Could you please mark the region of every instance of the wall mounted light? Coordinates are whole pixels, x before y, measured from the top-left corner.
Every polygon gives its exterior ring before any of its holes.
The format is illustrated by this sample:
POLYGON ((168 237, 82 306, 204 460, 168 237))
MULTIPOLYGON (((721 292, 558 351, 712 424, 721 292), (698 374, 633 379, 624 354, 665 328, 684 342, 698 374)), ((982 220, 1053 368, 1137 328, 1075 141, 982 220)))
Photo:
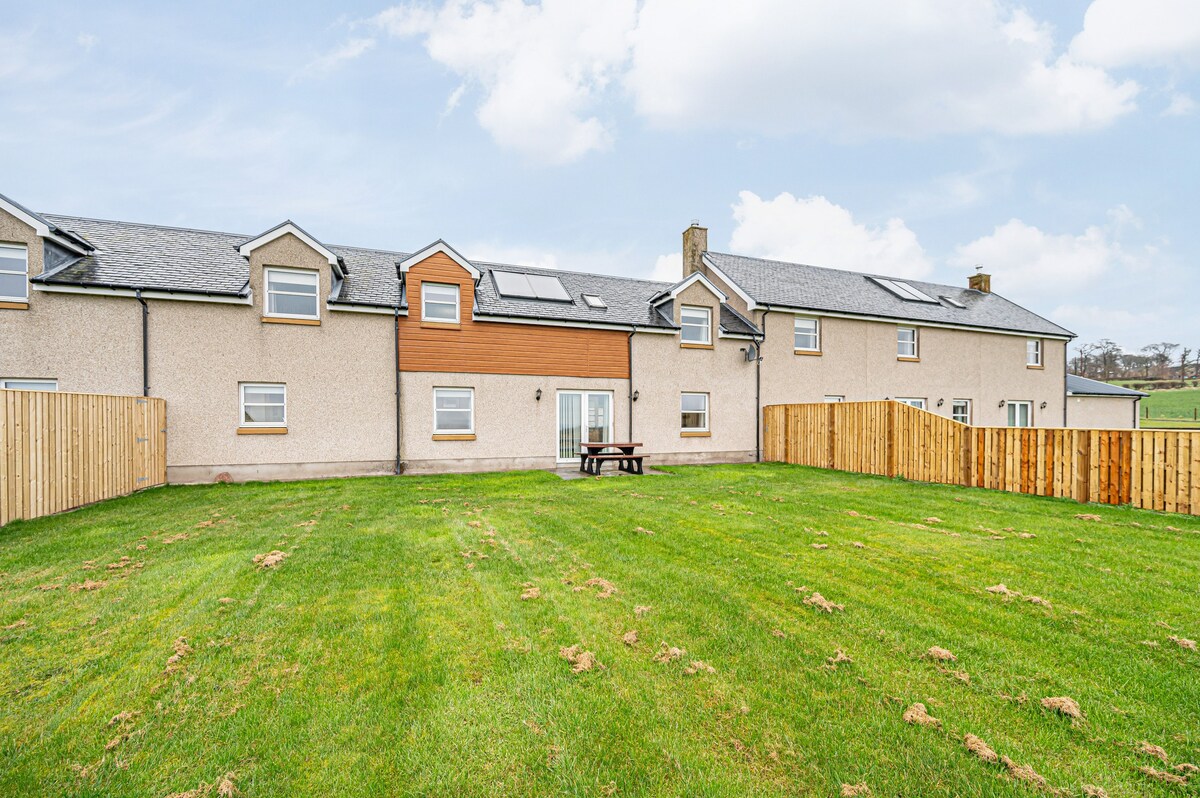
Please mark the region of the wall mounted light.
POLYGON ((998 407, 1002 408, 1006 406, 1006 401, 1002 399, 999 403, 998 407))
POLYGON ((640 395, 640 393, 638 390, 634 390, 634 391, 632 395, 632 399, 635 403, 637 401, 640 395))
POLYGON ((1044 401, 1039 405, 1040 409, 1044 409, 1043 410, 1047 408, 1048 404, 1048 403, 1044 401))
POLYGON ((939 398, 936 404, 937 407, 942 407, 944 403, 944 399, 943 398, 939 398))
POLYGON ((537 388, 535 394, 535 401, 540 401, 543 392, 541 388, 537 388))

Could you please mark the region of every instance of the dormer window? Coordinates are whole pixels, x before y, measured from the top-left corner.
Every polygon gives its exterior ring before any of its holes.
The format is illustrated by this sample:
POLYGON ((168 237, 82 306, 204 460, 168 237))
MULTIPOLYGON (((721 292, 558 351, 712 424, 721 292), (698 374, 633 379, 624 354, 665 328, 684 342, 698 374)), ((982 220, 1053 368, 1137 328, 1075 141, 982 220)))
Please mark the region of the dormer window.
POLYGON ((681 306, 681 343, 702 346, 711 345, 711 309, 706 307, 681 306))
POLYGON ((0 244, 0 302, 26 303, 28 299, 28 285, 27 281, 28 261, 26 247, 22 245, 0 244))
POLYGON ((459 322, 459 286, 455 284, 446 284, 421 282, 422 308, 422 321, 449 324, 455 324, 459 322))
POLYGON ((263 269, 266 298, 265 316, 272 318, 307 320, 319 320, 318 296, 319 286, 319 277, 316 272, 270 267, 263 269))

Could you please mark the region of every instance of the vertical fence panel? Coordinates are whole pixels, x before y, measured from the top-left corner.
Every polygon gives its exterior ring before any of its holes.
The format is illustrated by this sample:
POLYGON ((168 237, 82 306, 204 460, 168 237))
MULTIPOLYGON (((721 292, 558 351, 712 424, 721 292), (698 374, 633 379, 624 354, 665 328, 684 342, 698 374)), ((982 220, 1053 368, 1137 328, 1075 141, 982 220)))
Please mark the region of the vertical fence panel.
MULTIPOLYGON (((764 408, 764 447, 765 459, 805 465, 1039 495, 1071 498, 1081 502, 1128 504, 1147 509, 1200 515, 1200 432, 1174 431, 1049 429, 1018 429, 999 427, 971 427, 898 402, 777 405, 764 408)), ((20 452, 15 459, 10 453, 0 467, 21 468, 20 452)))
POLYGON ((163 399, 50 392, 0 390, 0 526, 12 520, 43 516, 166 482, 166 411, 163 399))

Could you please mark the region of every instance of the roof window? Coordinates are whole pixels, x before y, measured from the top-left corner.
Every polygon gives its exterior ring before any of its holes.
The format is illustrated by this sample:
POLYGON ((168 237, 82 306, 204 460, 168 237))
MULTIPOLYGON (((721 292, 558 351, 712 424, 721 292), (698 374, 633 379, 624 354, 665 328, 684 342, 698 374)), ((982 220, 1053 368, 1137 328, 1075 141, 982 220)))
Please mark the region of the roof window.
POLYGON ((596 309, 606 309, 607 305, 600 296, 593 294, 588 294, 582 294, 582 298, 588 307, 596 309))

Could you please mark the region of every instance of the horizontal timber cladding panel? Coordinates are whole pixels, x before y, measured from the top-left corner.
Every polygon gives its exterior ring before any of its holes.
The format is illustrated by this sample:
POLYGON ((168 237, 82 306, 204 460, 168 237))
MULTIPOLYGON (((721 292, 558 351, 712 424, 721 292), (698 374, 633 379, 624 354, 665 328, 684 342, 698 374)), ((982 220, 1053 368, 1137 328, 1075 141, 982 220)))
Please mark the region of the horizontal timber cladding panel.
POLYGON ((474 287, 471 276, 447 256, 438 253, 411 267, 407 275, 408 316, 399 319, 400 371, 412 372, 483 373, 612 378, 625 379, 629 376, 627 332, 472 320, 474 287), (458 328, 421 326, 421 283, 425 281, 458 285, 460 292, 460 322, 458 328))
POLYGON ((903 477, 918 481, 963 485, 1106 504, 1128 504, 1146 509, 1200 515, 1200 431, 1114 430, 972 427, 900 403, 886 401, 821 404, 774 405, 763 408, 765 459, 839 470, 903 477))
POLYGON ((74 393, 0 390, 0 525, 16 519, 29 519, 60 512, 166 482, 166 407, 163 399, 74 393))

